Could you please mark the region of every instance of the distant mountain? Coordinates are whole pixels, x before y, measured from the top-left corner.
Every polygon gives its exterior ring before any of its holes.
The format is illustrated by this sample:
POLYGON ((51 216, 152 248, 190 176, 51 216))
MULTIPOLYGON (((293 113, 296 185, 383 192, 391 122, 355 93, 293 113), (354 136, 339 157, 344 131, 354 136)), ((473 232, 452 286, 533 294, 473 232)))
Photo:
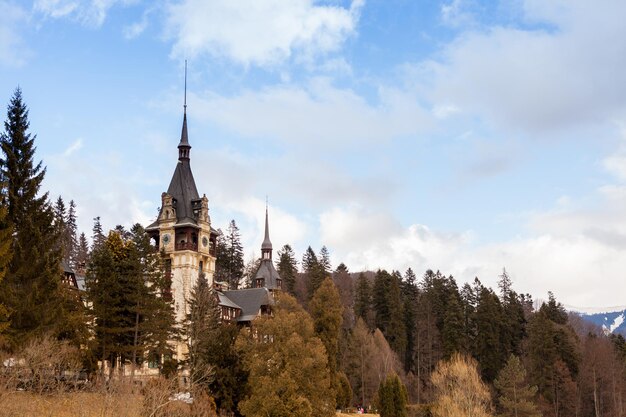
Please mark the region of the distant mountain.
POLYGON ((571 311, 579 314, 584 320, 599 326, 607 333, 621 334, 626 337, 626 307, 622 306, 618 307, 585 309, 567 306, 566 308, 571 311))

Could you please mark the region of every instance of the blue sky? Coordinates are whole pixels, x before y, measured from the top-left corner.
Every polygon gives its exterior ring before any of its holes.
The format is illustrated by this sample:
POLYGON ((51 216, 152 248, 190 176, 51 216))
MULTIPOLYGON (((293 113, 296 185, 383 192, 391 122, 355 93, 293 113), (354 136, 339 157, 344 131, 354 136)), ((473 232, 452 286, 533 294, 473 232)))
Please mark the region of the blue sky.
POLYGON ((289 242, 299 254, 308 246, 328 245, 335 265, 343 260, 353 272, 364 268, 413 269, 420 275, 429 267, 453 275, 461 282, 477 277, 492 286, 505 266, 519 290, 544 298, 548 290, 573 307, 626 305, 626 81, 626 3, 614 0, 597 3, 580 0, 444 0, 354 0, 350 1, 276 0, 0 0, 0 95, 6 104, 18 84, 30 109, 31 131, 37 134, 37 155, 47 167, 46 189, 78 204, 80 228, 90 234, 93 216, 101 216, 105 226, 151 221, 174 170, 182 118, 184 59, 188 59, 188 109, 192 164, 199 190, 208 196, 213 225, 224 228, 231 218, 239 223, 248 259, 259 254, 265 198, 269 195, 272 239, 275 249, 289 242))

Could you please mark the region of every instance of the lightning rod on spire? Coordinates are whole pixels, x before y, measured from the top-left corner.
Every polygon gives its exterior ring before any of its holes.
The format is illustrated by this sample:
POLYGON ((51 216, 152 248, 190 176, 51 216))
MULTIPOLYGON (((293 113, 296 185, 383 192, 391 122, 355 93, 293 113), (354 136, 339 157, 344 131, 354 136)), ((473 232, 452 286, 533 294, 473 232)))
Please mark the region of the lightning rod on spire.
POLYGON ((187 60, 185 60, 185 66, 184 85, 184 112, 186 115, 186 108, 187 106, 186 101, 187 83, 187 60))

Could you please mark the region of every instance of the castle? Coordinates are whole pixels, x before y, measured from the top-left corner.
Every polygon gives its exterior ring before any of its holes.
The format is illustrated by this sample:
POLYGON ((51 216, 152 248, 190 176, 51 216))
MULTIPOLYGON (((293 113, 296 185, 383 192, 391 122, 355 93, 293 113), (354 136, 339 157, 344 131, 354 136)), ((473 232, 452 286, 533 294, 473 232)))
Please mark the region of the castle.
MULTIPOLYGON (((222 320, 248 325, 257 315, 269 313, 273 301, 272 292, 282 288, 282 281, 273 264, 272 257, 272 245, 269 235, 269 224, 267 207, 265 215, 265 233, 261 248, 262 257, 253 281, 253 288, 237 290, 230 290, 215 282, 216 249, 218 232, 211 225, 207 195, 199 196, 191 168, 190 147, 188 136, 186 109, 185 103, 181 136, 178 146, 178 161, 168 188, 161 196, 161 206, 157 219, 146 228, 157 250, 165 255, 165 274, 171 281, 171 295, 177 323, 182 326, 190 310, 189 301, 191 292, 200 276, 204 275, 209 285, 215 289, 218 296, 222 320)), ((187 347, 184 341, 177 341, 173 352, 178 360, 183 360, 187 353, 187 347)))

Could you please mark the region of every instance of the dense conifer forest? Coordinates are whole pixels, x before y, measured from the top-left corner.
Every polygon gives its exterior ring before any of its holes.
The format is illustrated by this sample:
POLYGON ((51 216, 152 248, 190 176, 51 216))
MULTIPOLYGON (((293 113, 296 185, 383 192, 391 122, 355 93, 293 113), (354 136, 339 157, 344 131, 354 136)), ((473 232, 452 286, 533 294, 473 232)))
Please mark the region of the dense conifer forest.
MULTIPOLYGON (((309 246, 300 259, 289 244, 279 250, 275 265, 283 280, 283 292, 277 294, 272 314, 258 317, 249 328, 220 322, 217 300, 206 280, 200 279, 192 292, 190 313, 184 324, 175 324, 168 279, 142 225, 104 231, 99 217, 95 219, 91 239, 77 229, 75 200, 53 199, 40 187, 47 169, 35 156, 35 136, 29 132, 28 111, 19 88, 11 98, 1 138, 0 271, 0 348, 4 358, 31 359, 38 345, 60 353, 52 366, 55 373, 71 369, 88 375, 92 389, 103 383, 116 364, 153 363, 163 380, 176 380, 179 364, 173 358, 168 340, 184 339, 189 347, 190 382, 194 396, 210 405, 204 415, 281 416, 332 416, 336 409, 373 408, 383 416, 472 416, 621 417, 626 415, 626 339, 608 333, 567 312, 554 294, 519 294, 506 269, 499 275, 497 288, 485 287, 477 276, 472 283, 461 283, 435 268, 425 271, 351 271, 346 264, 331 265, 329 248, 323 247, 317 252, 309 246), (85 270, 85 291, 76 291, 63 281, 62 265, 85 270), (535 297, 548 298, 539 305, 535 297)), ((216 277, 235 288, 249 286, 259 261, 246 262, 238 228, 234 219, 218 237, 216 277)), ((44 393, 47 383, 59 382, 44 372, 22 380, 20 388, 44 393)), ((0 375, 7 390, 11 365, 5 361, 0 375)), ((28 372, 40 372, 33 364, 28 372)))

